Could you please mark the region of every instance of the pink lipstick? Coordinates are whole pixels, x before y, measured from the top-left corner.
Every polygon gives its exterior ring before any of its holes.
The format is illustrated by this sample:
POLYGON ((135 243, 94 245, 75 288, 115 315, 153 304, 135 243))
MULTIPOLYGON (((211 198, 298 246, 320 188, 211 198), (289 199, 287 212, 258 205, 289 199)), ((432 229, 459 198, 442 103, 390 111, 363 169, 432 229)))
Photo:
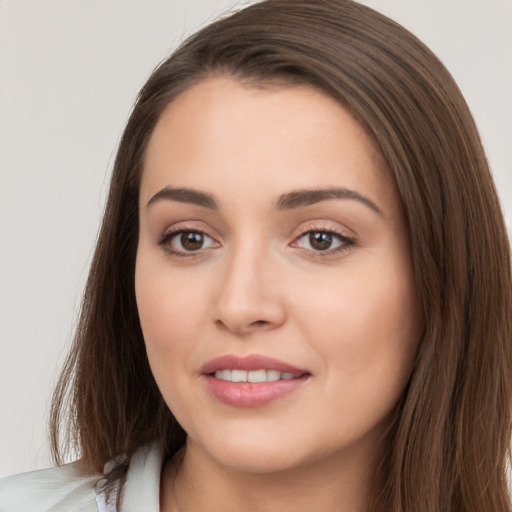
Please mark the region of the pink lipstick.
POLYGON ((308 380, 311 375, 306 369, 299 368, 279 360, 261 355, 252 355, 243 357, 232 355, 226 355, 214 359, 206 363, 200 370, 207 387, 214 397, 226 404, 241 407, 255 407, 263 405, 292 392, 297 389, 308 380))

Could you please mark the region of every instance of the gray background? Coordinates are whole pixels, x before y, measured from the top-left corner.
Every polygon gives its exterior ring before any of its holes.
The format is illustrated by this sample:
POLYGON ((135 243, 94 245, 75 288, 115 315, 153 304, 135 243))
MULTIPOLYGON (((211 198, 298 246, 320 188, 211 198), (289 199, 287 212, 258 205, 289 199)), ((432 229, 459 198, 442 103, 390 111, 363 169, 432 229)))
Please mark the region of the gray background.
MULTIPOLYGON (((0 476, 49 465, 45 426, 51 390, 68 347, 99 222, 115 149, 136 93, 154 67, 183 37, 228 9, 250 3, 221 0, 0 0, 0 476)), ((512 219, 512 0, 363 0, 409 28, 437 53, 458 81, 478 123, 508 219, 512 219)))

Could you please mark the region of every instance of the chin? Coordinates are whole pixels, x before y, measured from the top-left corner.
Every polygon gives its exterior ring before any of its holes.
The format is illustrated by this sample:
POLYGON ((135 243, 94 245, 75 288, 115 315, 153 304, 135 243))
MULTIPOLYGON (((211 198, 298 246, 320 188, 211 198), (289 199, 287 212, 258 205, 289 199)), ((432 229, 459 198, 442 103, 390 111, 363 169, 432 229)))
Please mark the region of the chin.
POLYGON ((289 439, 285 442, 277 435, 270 441, 267 436, 260 436, 253 434, 237 437, 225 435, 218 438, 210 437, 207 443, 197 443, 189 438, 187 446, 193 449, 198 449, 206 453, 211 460, 216 464, 232 471, 250 473, 272 473, 285 471, 302 465, 308 457, 306 453, 297 449, 302 443, 289 439))
POLYGON ((301 460, 297 458, 290 453, 276 452, 260 449, 258 450, 224 450, 218 454, 211 453, 210 456, 216 456, 217 463, 230 470, 235 472, 259 474, 266 474, 284 472, 301 466, 301 460))

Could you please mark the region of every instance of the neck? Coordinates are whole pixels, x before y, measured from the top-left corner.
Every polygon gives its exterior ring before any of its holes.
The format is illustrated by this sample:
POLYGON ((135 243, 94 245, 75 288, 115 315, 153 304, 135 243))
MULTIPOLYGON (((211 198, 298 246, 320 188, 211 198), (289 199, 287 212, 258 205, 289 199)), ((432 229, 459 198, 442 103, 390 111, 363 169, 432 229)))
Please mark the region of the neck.
POLYGON ((188 441, 183 460, 171 460, 166 464, 162 478, 161 507, 162 512, 213 512, 220 511, 253 512, 330 512, 338 511, 355 512, 366 512, 371 488, 374 483, 373 476, 374 459, 373 454, 365 459, 348 450, 320 460, 278 471, 259 473, 242 471, 224 466, 212 459, 194 443, 188 441))

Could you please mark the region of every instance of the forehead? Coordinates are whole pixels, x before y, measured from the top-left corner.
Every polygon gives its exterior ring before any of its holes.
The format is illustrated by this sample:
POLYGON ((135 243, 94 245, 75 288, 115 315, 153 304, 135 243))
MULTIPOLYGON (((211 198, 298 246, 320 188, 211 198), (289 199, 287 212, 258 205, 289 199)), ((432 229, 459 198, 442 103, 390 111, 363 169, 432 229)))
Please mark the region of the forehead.
POLYGON ((361 189, 370 194, 395 196, 395 188, 384 159, 373 140, 364 129, 339 102, 310 86, 288 86, 265 88, 254 88, 243 85, 231 78, 214 78, 202 82, 185 91, 166 107, 155 128, 148 146, 141 186, 141 203, 160 188, 171 185, 207 189, 214 194, 226 192, 226 185, 240 195, 253 191, 263 183, 268 194, 278 195, 290 189, 339 186, 355 189, 361 189))

